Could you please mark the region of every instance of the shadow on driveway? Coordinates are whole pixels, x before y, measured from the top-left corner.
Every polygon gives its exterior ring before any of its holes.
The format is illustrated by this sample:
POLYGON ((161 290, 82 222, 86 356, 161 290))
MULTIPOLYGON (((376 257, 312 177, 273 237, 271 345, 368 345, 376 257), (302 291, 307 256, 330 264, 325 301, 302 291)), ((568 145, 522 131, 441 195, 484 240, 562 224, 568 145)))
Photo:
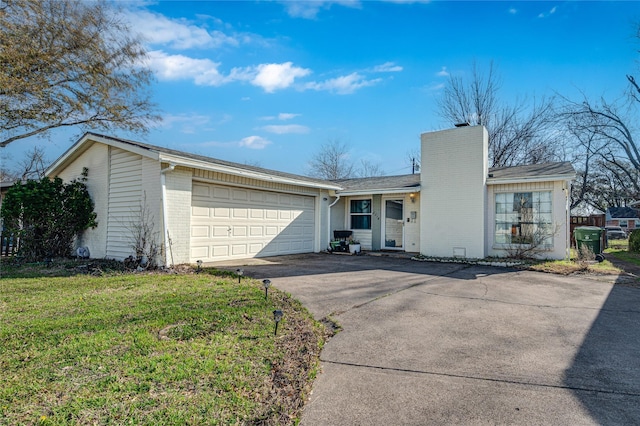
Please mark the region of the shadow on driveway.
POLYGON ((571 366, 566 371, 564 379, 566 386, 574 389, 575 395, 588 410, 593 418, 600 424, 639 424, 638 409, 640 405, 640 293, 640 282, 621 276, 611 290, 578 350, 571 366))

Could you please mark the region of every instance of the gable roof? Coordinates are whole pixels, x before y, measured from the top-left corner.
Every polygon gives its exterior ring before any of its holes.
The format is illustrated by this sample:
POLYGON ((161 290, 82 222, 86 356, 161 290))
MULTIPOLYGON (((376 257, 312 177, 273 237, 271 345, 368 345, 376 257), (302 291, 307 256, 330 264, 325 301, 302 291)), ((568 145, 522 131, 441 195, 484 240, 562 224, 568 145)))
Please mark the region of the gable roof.
POLYGON ((359 178, 332 180, 344 189, 337 191, 340 195, 374 194, 395 193, 408 193, 420 191, 420 174, 411 174, 407 175, 388 176, 359 178))
POLYGON ((207 156, 199 155, 130 140, 88 132, 81 138, 49 167, 46 172, 47 176, 57 174, 82 153, 88 149, 93 143, 97 142, 127 150, 158 161, 193 168, 214 171, 256 179, 309 187, 333 190, 341 189, 340 187, 328 181, 274 170, 226 161, 207 156))
POLYGON ((607 209, 607 218, 614 218, 612 219, 620 218, 624 219, 631 218, 640 218, 639 210, 631 207, 611 207, 607 209))
POLYGON ((487 184, 500 184, 527 181, 543 181, 572 180, 575 176, 576 172, 570 162, 566 161, 564 162, 554 162, 530 165, 490 168, 488 174, 487 184))

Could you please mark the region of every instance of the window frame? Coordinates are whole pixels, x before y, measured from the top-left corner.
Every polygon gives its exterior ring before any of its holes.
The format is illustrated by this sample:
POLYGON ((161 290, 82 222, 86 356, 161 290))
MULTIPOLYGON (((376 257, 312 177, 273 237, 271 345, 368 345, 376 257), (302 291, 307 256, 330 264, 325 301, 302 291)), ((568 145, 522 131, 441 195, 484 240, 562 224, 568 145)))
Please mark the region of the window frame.
MULTIPOLYGON (((522 233, 522 226, 532 226, 533 232, 535 232, 542 226, 553 226, 554 212, 554 191, 549 189, 539 190, 519 190, 515 190, 494 192, 493 197, 493 206, 494 210, 493 225, 493 244, 495 248, 500 249, 517 246, 522 247, 532 246, 532 242, 513 242, 510 238, 514 234, 514 228, 517 234, 522 233), (503 212, 498 206, 498 197, 504 195, 506 198, 502 204, 506 207, 514 204, 513 199, 518 194, 531 194, 530 199, 526 202, 531 204, 531 214, 535 220, 533 221, 522 221, 522 214, 516 210, 505 208, 503 212), (540 195, 536 198, 534 194, 542 194, 547 193, 549 198, 541 202, 540 195), (543 204, 548 204, 547 211, 540 211, 543 204), (510 229, 510 233, 504 233, 499 231, 503 231, 505 226, 510 229), (511 194, 511 201, 507 203, 507 200, 511 194), (501 215, 503 215, 503 220, 499 220, 501 215), (503 238, 505 238, 504 242, 498 240, 503 238), (503 225, 501 230, 499 224, 503 225), (509 216, 513 217, 509 221, 509 216), (539 217, 543 214, 543 218, 539 217)), ((548 241, 538 246, 542 249, 553 249, 554 243, 554 234, 551 234, 545 239, 548 241)), ((525 238, 521 234, 520 238, 525 238)))
POLYGON ((348 218, 349 216, 349 230, 357 230, 368 231, 372 230, 372 203, 373 199, 369 197, 362 197, 360 198, 351 198, 349 201, 348 218), (353 212, 353 203, 359 201, 369 201, 368 212, 353 212), (367 216, 369 217, 368 222, 368 228, 354 227, 353 218, 355 216, 362 217, 367 216))

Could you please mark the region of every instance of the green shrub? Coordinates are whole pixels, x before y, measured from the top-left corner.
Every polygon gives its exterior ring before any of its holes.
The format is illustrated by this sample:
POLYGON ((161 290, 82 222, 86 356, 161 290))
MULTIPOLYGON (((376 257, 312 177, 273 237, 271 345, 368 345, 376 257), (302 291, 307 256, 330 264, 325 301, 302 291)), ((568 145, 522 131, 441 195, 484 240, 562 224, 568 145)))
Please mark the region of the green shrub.
POLYGON ((26 260, 40 260, 47 257, 65 257, 71 254, 74 238, 86 229, 97 226, 94 204, 85 185, 88 171, 85 167, 81 178, 66 184, 59 178, 50 179, 46 177, 39 180, 29 180, 24 183, 17 183, 8 190, 2 204, 1 213, 6 231, 19 237, 20 241, 19 254, 26 260))
POLYGON ((637 230, 632 231, 629 237, 629 243, 628 250, 631 252, 640 252, 640 229, 635 229, 637 230))

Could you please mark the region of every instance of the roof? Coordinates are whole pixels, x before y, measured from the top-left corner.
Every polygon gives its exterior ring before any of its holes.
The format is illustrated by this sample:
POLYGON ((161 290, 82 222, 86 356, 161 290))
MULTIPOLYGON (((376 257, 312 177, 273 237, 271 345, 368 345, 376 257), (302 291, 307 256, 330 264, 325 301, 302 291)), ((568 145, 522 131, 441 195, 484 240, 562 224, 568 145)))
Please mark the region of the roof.
POLYGON ((489 168, 487 184, 494 184, 505 183, 513 181, 535 181, 566 180, 570 180, 574 178, 576 173, 570 162, 567 161, 563 162, 557 162, 518 166, 489 168))
POLYGON ((611 218, 640 218, 639 210, 631 207, 611 207, 607 209, 607 216, 611 218))
POLYGON ((387 176, 376 177, 358 178, 334 180, 332 181, 342 187, 343 189, 337 192, 343 195, 353 195, 363 193, 399 193, 416 192, 420 191, 420 174, 411 174, 407 175, 387 176))
POLYGON ((66 164, 75 158, 94 141, 105 143, 111 145, 122 145, 138 153, 164 162, 196 168, 211 169, 225 173, 245 176, 257 179, 275 181, 303 186, 308 186, 327 189, 337 189, 341 188, 328 181, 254 166, 226 161, 215 158, 186 152, 125 139, 88 132, 48 168, 46 174, 50 175, 64 168, 66 164))

